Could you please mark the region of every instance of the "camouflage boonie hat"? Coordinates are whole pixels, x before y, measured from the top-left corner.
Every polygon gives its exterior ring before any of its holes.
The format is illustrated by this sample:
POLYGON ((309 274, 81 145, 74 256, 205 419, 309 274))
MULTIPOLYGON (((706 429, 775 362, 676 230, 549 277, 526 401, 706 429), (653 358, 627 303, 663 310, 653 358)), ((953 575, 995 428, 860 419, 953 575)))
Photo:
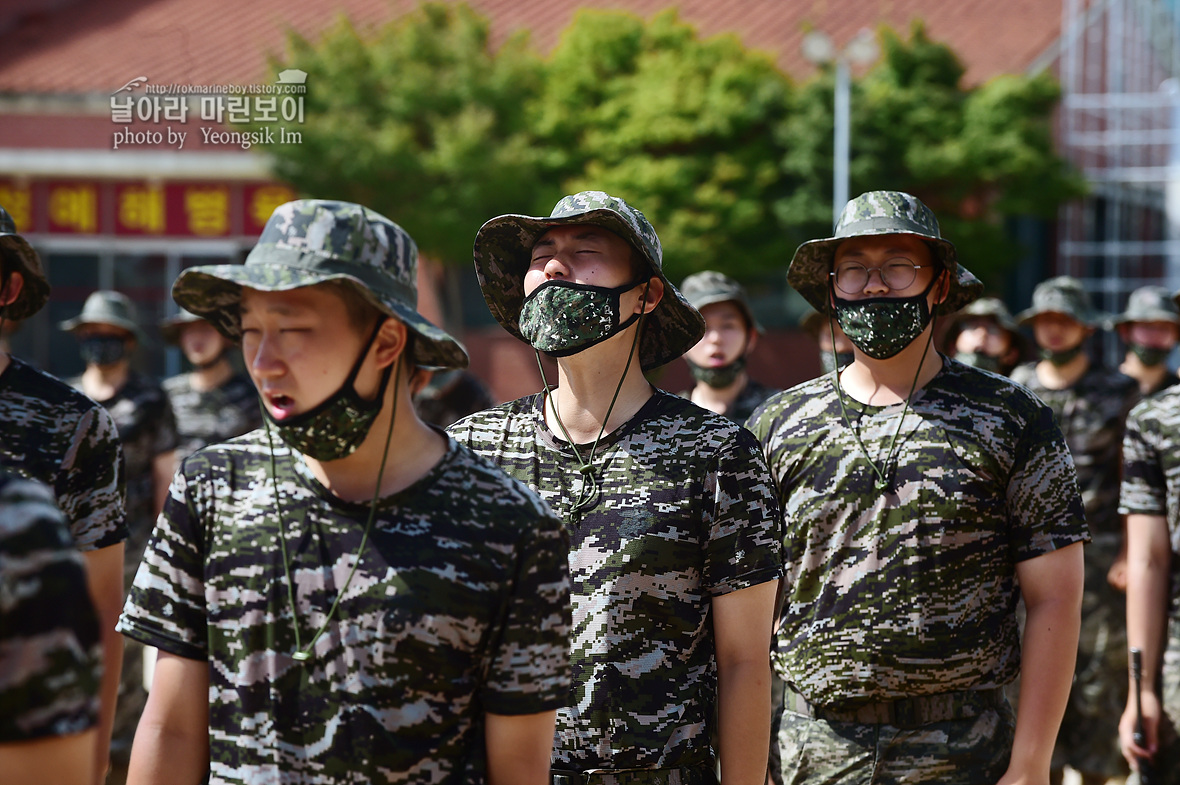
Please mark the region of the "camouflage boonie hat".
POLYGON ((662 248, 656 232, 643 214, 620 198, 598 191, 585 191, 562 198, 555 206, 549 217, 535 217, 513 214, 502 215, 487 221, 478 231, 474 245, 474 262, 481 290, 492 314, 509 333, 524 341, 518 323, 524 297, 524 277, 531 263, 531 251, 538 238, 551 227, 584 224, 598 226, 619 235, 646 259, 653 273, 664 282, 665 295, 655 309, 646 316, 639 348, 641 367, 646 370, 663 365, 682 355, 699 341, 705 330, 704 318, 671 283, 662 271, 662 248))
POLYGON ((1148 285, 1136 289, 1130 294, 1125 311, 1113 317, 1110 321, 1111 326, 1134 322, 1145 322, 1162 321, 1180 325, 1180 310, 1168 289, 1162 286, 1148 285))
POLYGON ((184 326, 199 321, 203 321, 202 318, 184 309, 180 309, 176 315, 161 320, 159 324, 160 332, 167 343, 172 344, 177 344, 184 326))
POLYGON ((0 206, 0 254, 5 272, 20 272, 23 279, 23 287, 15 301, 8 305, 0 308, 0 315, 7 319, 20 320, 30 317, 43 307, 49 298, 50 286, 42 268, 38 254, 25 239, 17 233, 15 222, 7 210, 0 206))
POLYGON ((762 327, 757 321, 749 304, 745 288, 734 279, 720 272, 714 271, 703 271, 689 276, 681 284, 680 291, 688 302, 699 311, 706 306, 724 302, 732 302, 741 310, 748 326, 762 333, 762 327))
POLYGON ((931 210, 913 195, 897 191, 871 191, 863 194, 848 202, 841 214, 832 237, 805 242, 798 247, 788 269, 787 280, 818 312, 829 315, 830 274, 836 249, 844 240, 854 237, 896 234, 910 234, 924 239, 934 255, 950 274, 950 287, 945 301, 935 306, 934 313, 939 316, 953 313, 980 296, 984 286, 975 276, 957 262, 957 253, 953 244, 941 237, 937 219, 931 210))
POLYGON ((331 281, 347 283, 382 313, 400 320, 417 335, 414 351, 415 363, 444 368, 468 366, 467 352, 455 339, 417 313, 417 248, 411 237, 395 222, 357 203, 319 200, 296 200, 277 207, 244 264, 210 265, 186 269, 172 287, 173 298, 181 307, 206 320, 229 339, 238 343, 241 333, 239 308, 242 286, 261 291, 287 291, 331 281))
POLYGON ((957 325, 963 321, 972 318, 990 318, 1002 328, 1012 334, 1019 335, 1019 326, 1002 300, 991 296, 981 298, 969 304, 952 315, 952 325, 957 325))
POLYGON ((90 324, 101 324, 112 325, 132 332, 141 343, 144 339, 144 335, 138 324, 135 306, 128 296, 114 290, 98 290, 88 296, 79 315, 58 324, 62 330, 73 332, 83 325, 90 324))
POLYGON ((1034 288, 1031 307, 1023 311, 1016 317, 1019 324, 1026 325, 1037 316, 1046 313, 1058 313, 1068 316, 1089 327, 1101 327, 1104 321, 1101 314, 1092 308, 1089 295, 1079 280, 1070 276, 1059 276, 1041 282, 1034 288))

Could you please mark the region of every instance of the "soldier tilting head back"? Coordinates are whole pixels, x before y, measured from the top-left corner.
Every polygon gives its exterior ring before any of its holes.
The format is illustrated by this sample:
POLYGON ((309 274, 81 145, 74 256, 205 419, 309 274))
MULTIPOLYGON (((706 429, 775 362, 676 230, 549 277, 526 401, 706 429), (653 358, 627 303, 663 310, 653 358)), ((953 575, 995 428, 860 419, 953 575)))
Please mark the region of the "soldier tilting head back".
POLYGON ((553 758, 553 785, 592 782, 715 784, 715 754, 709 739, 716 726, 726 783, 764 782, 770 717, 767 656, 773 603, 781 562, 777 509, 762 457, 750 433, 731 421, 651 386, 642 373, 677 358, 700 340, 705 326, 700 315, 664 276, 661 242, 644 214, 620 198, 591 190, 562 198, 547 218, 510 214, 492 218, 477 232, 474 250, 477 277, 492 313, 509 332, 557 359, 558 386, 459 420, 450 432, 539 492, 565 522, 571 536, 570 562, 577 619, 572 633, 573 689, 569 703, 560 709, 553 758))
POLYGON ((971 783, 1044 780, 1072 676, 1070 662, 1076 645, 1085 524, 1068 451, 1050 410, 1027 391, 1004 378, 947 360, 932 347, 933 315, 954 312, 978 296, 981 286, 961 264, 930 210, 909 193, 868 192, 847 203, 832 237, 806 242, 796 250, 787 279, 818 312, 833 314, 853 344, 854 363, 770 398, 748 422, 762 442, 782 501, 787 554, 787 595, 772 659, 785 686, 779 743, 783 781, 805 783, 859 780, 971 783), (1004 697, 1003 686, 1015 679, 1024 664, 1019 722, 1004 697), (1015 609, 1022 596, 1029 613, 1021 642, 1015 609))
POLYGON ((565 535, 558 521, 531 492, 415 416, 407 380, 416 362, 443 368, 465 367, 468 357, 460 344, 417 312, 417 248, 403 228, 368 208, 342 201, 302 200, 277 207, 245 263, 186 269, 172 288, 178 304, 242 345, 243 359, 264 407, 265 427, 194 454, 183 463, 119 625, 121 630, 162 650, 151 695, 133 752, 132 777, 197 784, 207 768, 211 782, 278 780, 328 783, 401 781, 546 783, 555 709, 568 695, 569 585, 565 535))

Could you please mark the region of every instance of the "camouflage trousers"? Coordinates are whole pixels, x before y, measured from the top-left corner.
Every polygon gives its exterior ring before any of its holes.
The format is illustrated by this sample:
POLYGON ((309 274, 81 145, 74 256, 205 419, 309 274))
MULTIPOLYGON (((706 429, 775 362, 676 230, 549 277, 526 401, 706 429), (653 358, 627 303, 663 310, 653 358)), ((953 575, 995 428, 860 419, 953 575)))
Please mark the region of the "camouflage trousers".
POLYGON ((937 783, 941 785, 994 785, 1008 768, 1015 726, 1014 713, 1006 703, 975 716, 903 728, 887 724, 828 721, 787 709, 782 715, 778 738, 781 761, 781 782, 787 785, 890 785, 894 783, 937 783))
POLYGON ((1082 621, 1074 680, 1053 757, 1053 769, 1059 769, 1067 765, 1081 772, 1109 777, 1125 776, 1129 771, 1118 745, 1118 724, 1127 700, 1127 681, 1128 663, 1125 618, 1125 596, 1107 584, 1106 576, 1118 553, 1120 544, 1118 535, 1098 535, 1085 553, 1085 583, 1081 617, 1082 621))

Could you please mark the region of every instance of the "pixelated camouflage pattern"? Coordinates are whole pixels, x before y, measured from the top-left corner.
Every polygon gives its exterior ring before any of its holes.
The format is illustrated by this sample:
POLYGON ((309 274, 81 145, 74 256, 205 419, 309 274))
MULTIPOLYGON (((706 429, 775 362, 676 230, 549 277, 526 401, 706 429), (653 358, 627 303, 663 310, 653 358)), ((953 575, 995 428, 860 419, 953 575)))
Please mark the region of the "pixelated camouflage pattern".
POLYGON ((138 324, 137 313, 134 304, 129 297, 119 292, 111 290, 98 290, 88 296, 79 315, 71 319, 63 321, 59 325, 62 330, 73 332, 84 324, 104 324, 119 327, 133 333, 141 343, 144 339, 144 335, 138 324))
POLYGON ((1116 776, 1125 771, 1117 740, 1117 725, 1126 702, 1127 666, 1124 595, 1109 586, 1106 577, 1122 545, 1122 523, 1118 513, 1120 478, 1120 456, 1126 418, 1140 396, 1137 382, 1122 374, 1094 365, 1072 386, 1058 391, 1042 385, 1035 371, 1036 363, 1026 363, 1012 370, 1012 379, 1030 389, 1052 409, 1073 457, 1088 522, 1094 541, 1087 547, 1081 628, 1075 679, 1058 739, 1058 762, 1085 771, 1116 776))
POLYGON ((477 234, 474 245, 475 268, 484 298, 493 316, 512 335, 525 341, 518 323, 524 298, 524 276, 530 265, 532 248, 542 234, 553 226, 587 224, 602 227, 627 240, 647 261, 652 271, 665 284, 665 293, 657 307, 647 315, 639 349, 642 368, 646 370, 663 365, 680 356, 699 341, 705 330, 704 319, 662 272, 662 249, 656 232, 642 212, 618 198, 599 191, 585 191, 562 198, 547 218, 512 214, 502 215, 485 222, 477 234))
POLYGON ((296 623, 304 646, 324 619, 352 568, 369 510, 368 503, 347 503, 331 495, 277 438, 273 443, 278 475, 271 479, 270 445, 261 429, 189 457, 178 474, 118 626, 124 633, 168 652, 209 663, 211 783, 339 783, 380 782, 478 785, 484 781, 482 713, 517 715, 551 710, 568 699, 570 610, 566 536, 559 522, 534 495, 452 441, 442 461, 409 488, 379 500, 372 532, 344 598, 306 664, 294 661, 296 623), (274 483, 276 479, 298 611, 292 619, 280 547, 274 483))
MULTIPOLYGON (((746 384, 729 409, 723 413, 726 418, 738 424, 744 425, 751 414, 765 401, 773 395, 781 391, 777 388, 772 388, 752 379, 748 379, 746 384)), ((680 397, 690 399, 692 390, 688 389, 679 393, 680 397)))
MULTIPOLYGON (((126 518, 129 535, 126 543, 125 561, 128 566, 127 581, 129 585, 155 519, 153 492, 153 462, 156 456, 176 449, 179 442, 175 418, 168 398, 159 384, 139 372, 131 371, 125 383, 111 399, 99 402, 110 414, 116 425, 124 459, 126 483, 126 518)), ((81 377, 75 377, 69 382, 81 392, 81 377)))
POLYGON ((1152 759, 1153 778, 1150 785, 1180 785, 1180 688, 1180 620, 1174 617, 1169 622, 1160 676, 1160 695, 1163 712, 1159 730, 1157 754, 1152 759))
POLYGON ((922 294, 917 298, 878 298, 848 302, 846 307, 836 307, 836 318, 839 325, 850 341, 868 356, 877 359, 885 359, 896 355, 916 340, 929 325, 930 319, 926 295, 922 294))
POLYGON ((56 506, 49 486, 0 469, 0 708, 0 744, 82 732, 97 723, 102 662, 101 636, 97 616, 89 597, 84 560, 74 545, 63 514, 56 506))
POLYGON ((1065 437, 1075 464, 1091 533, 1121 537, 1121 522, 1117 513, 1119 493, 1120 454, 1126 418, 1140 397, 1137 382, 1122 374, 1093 364, 1075 384, 1065 389, 1049 389, 1037 378, 1035 361, 1015 367, 1011 375, 1013 380, 1027 387, 1051 408, 1065 437))
POLYGON ((64 382, 33 367, 18 358, 10 357, 10 364, 0 377, 0 466, 49 485, 68 522, 77 548, 83 552, 109 547, 124 541, 128 535, 125 513, 126 482, 122 453, 114 420, 105 409, 64 382))
POLYGON ((398 224, 368 208, 347 202, 301 199, 277 207, 243 265, 214 265, 194 267, 183 271, 172 287, 173 299, 185 309, 209 321, 216 329, 235 343, 240 341, 240 299, 242 286, 262 291, 285 291, 331 281, 346 283, 382 312, 400 320, 416 333, 415 358, 419 364, 443 368, 468 366, 467 352, 455 339, 417 312, 417 282, 418 252, 415 242, 398 224))
POLYGON ((1172 553, 1170 591, 1170 615, 1180 620, 1180 388, 1172 387, 1139 403, 1128 414, 1122 448, 1122 475, 1118 510, 1119 514, 1138 514, 1166 517, 1172 553))
POLYGON ((1158 321, 1169 322, 1180 325, 1180 311, 1169 290, 1161 286, 1149 285, 1135 289, 1129 296, 1125 311, 1111 319, 1111 326, 1125 323, 1158 321))
POLYGON ((1070 276, 1058 276, 1041 282, 1034 288, 1031 306, 1017 315, 1016 319, 1019 324, 1025 325, 1038 315, 1045 313, 1057 313, 1072 317, 1084 325, 1094 327, 1100 327, 1105 321, 1104 316, 1093 308, 1089 294, 1079 280, 1070 276))
POLYGON ((38 254, 25 239, 18 234, 13 218, 4 207, 0 205, 0 272, 6 273, 10 271, 21 273, 23 280, 22 290, 14 302, 0 309, 0 316, 10 320, 20 320, 28 318, 41 309, 48 300, 50 293, 50 286, 42 268, 38 254))
POLYGON ((732 302, 741 310, 749 326, 761 332, 762 328, 754 317, 745 288, 736 280, 718 271, 703 271, 689 276, 682 282, 680 290, 688 302, 698 310, 708 305, 725 302, 732 302))
POLYGON ((1008 769, 1015 728, 1015 717, 1011 707, 1005 706, 971 718, 934 723, 918 728, 899 728, 891 725, 838 722, 832 723, 789 711, 784 714, 779 735, 781 762, 781 781, 787 785, 871 785, 900 785, 904 783, 937 783, 941 785, 994 785, 1008 769))
POLYGON ((874 461, 882 465, 890 485, 883 489, 842 416, 832 373, 773 396, 751 417, 748 426, 763 443, 783 508, 787 555, 787 595, 773 659, 777 671, 812 703, 839 707, 961 690, 999 687, 1015 678, 1020 666, 1016 564, 1088 538, 1071 456, 1049 409, 1025 389, 1004 378, 945 360, 941 372, 914 396, 908 406, 867 406, 845 398, 849 417, 874 461), (902 411, 906 409, 892 460, 886 460, 902 411))
POLYGON ((831 288, 829 275, 836 250, 840 243, 851 237, 892 234, 910 234, 924 238, 934 255, 950 273, 950 288, 946 300, 935 306, 934 315, 952 314, 981 295, 984 286, 967 269, 958 264, 956 249, 951 242, 942 238, 936 217, 930 209, 914 196, 896 191, 873 191, 862 194, 846 204, 837 223, 832 237, 805 242, 798 247, 788 269, 787 280, 819 313, 831 313, 829 299, 831 288))
POLYGON ((628 422, 602 438, 593 459, 598 489, 594 502, 574 524, 569 512, 587 480, 572 449, 545 427, 540 393, 467 417, 449 428, 453 435, 535 490, 567 524, 571 538, 573 693, 569 704, 558 711, 554 766, 582 771, 593 768, 663 768, 709 764, 717 684, 711 600, 716 596, 776 579, 781 573, 781 524, 765 464, 753 436, 735 424, 669 393, 658 391, 628 422))
POLYGON ((202 447, 227 440, 262 426, 262 416, 257 391, 247 375, 238 372, 216 389, 200 390, 193 387, 193 374, 183 374, 164 380, 162 386, 167 395, 175 417, 178 437, 177 456, 178 462, 202 447))
POLYGON ((601 287, 571 286, 563 282, 542 284, 524 302, 520 316, 520 329, 522 337, 537 350, 555 356, 565 356, 601 342, 614 335, 622 322, 619 305, 619 293, 606 291, 601 287))

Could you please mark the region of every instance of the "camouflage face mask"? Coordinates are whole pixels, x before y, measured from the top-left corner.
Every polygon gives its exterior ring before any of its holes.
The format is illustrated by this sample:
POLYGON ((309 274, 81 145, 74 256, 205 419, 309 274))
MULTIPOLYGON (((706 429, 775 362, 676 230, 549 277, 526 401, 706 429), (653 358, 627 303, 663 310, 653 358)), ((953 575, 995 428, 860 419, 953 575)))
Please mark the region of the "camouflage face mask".
POLYGON ((996 373, 1000 373, 1000 363, 999 358, 982 352, 960 352, 955 354, 954 358, 958 361, 969 366, 996 373))
POLYGON ((1150 347, 1135 343, 1129 344, 1130 351, 1147 367, 1154 367, 1163 363, 1171 353, 1171 348, 1150 347))
POLYGON ((355 380, 381 325, 380 321, 341 387, 326 400, 306 412, 279 420, 274 418, 266 405, 262 406, 263 414, 288 445, 309 457, 324 462, 340 459, 352 454, 364 440, 382 407, 386 389, 393 369, 392 364, 384 370, 376 399, 369 401, 361 398, 354 386, 355 380))
POLYGON ((880 360, 893 357, 912 343, 929 325, 932 315, 926 298, 938 277, 934 277, 921 293, 910 297, 885 297, 854 301, 847 300, 834 296, 835 312, 838 323, 851 342, 869 357, 880 360))
POLYGON ((561 280, 546 281, 525 298, 519 320, 520 333, 535 349, 553 357, 565 357, 582 351, 606 340, 633 324, 640 317, 638 312, 620 324, 620 295, 643 283, 647 279, 639 279, 614 288, 601 287, 561 280))
POLYGON ((1040 349, 1039 353, 1040 359, 1046 360, 1058 367, 1064 366, 1073 360, 1082 352, 1084 342, 1071 348, 1057 351, 1044 348, 1040 349))
POLYGON ((722 389, 731 386, 746 366, 746 357, 742 356, 733 362, 719 367, 708 367, 700 366, 686 360, 691 374, 695 381, 700 382, 717 389, 722 389))
POLYGON ((830 350, 824 350, 820 349, 820 356, 821 367, 824 374, 830 373, 838 368, 842 369, 852 364, 855 359, 855 355, 851 352, 844 352, 836 353, 830 350))
POLYGON ((79 351, 84 362, 89 365, 105 366, 114 364, 124 359, 128 353, 128 341, 119 336, 109 335, 98 335, 79 339, 79 351))

